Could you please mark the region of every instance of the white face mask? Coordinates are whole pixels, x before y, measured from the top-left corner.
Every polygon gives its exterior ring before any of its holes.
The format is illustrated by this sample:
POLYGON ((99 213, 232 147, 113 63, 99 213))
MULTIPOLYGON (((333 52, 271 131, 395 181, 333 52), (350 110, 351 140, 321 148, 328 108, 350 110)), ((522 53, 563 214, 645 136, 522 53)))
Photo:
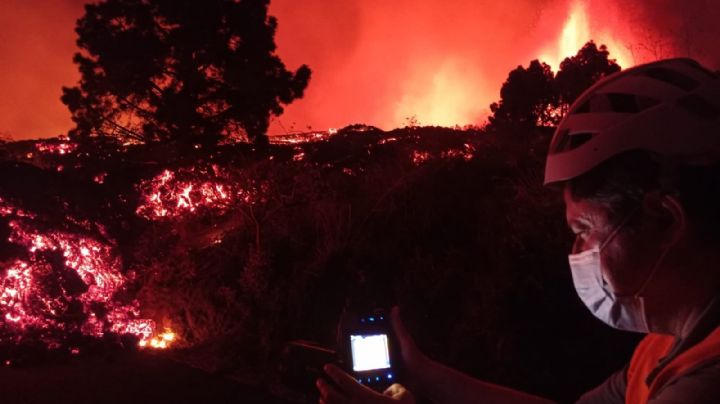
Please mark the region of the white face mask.
POLYGON ((627 223, 637 210, 637 209, 618 225, 601 245, 579 253, 569 255, 569 262, 576 291, 580 298, 587 307, 596 317, 614 328, 629 331, 648 333, 649 331, 644 299, 640 295, 654 276, 668 249, 662 253, 648 277, 638 291, 633 296, 619 296, 614 293, 603 277, 602 272, 601 251, 627 223))

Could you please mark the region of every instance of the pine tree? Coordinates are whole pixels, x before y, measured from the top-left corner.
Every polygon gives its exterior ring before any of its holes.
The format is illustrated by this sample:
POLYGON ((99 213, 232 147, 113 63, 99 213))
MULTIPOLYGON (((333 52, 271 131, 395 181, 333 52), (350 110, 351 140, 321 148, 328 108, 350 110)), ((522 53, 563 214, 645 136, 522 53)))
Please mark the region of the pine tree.
POLYGON ((281 115, 284 105, 302 97, 310 77, 310 70, 305 64, 294 72, 288 71, 275 52, 276 19, 268 15, 269 0, 107 0, 85 6, 85 14, 78 22, 76 29, 80 51, 73 57, 82 76, 77 86, 63 89, 62 101, 68 106, 76 126, 69 135, 79 141, 96 135, 143 142, 158 141, 215 142, 222 138, 241 134, 258 144, 267 141, 266 133, 271 115, 281 115))

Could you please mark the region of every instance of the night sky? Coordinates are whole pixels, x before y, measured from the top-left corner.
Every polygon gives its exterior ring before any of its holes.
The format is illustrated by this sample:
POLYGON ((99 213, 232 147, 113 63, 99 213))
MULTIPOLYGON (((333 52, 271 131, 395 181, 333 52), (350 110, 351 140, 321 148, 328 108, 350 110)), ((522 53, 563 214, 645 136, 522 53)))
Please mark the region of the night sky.
MULTIPOLYGON (((459 125, 483 123, 489 104, 498 99, 500 86, 510 70, 538 57, 556 67, 562 57, 571 55, 590 38, 609 45, 611 53, 624 66, 670 56, 692 56, 714 69, 720 68, 720 7, 715 0, 679 1, 669 0, 647 0, 636 2, 589 0, 519 0, 510 2, 478 0, 274 0, 269 11, 279 19, 278 53, 289 68, 294 69, 304 62, 313 69, 313 76, 305 97, 288 108, 285 115, 271 125, 270 135, 279 134, 286 130, 326 129, 356 123, 372 124, 387 129, 404 125, 408 117, 415 116, 420 124, 459 125)), ((57 136, 73 126, 65 107, 59 100, 62 85, 73 85, 79 77, 71 60, 75 50, 74 22, 83 13, 82 0, 1 0, 0 12, 0 134, 17 139, 57 136)))

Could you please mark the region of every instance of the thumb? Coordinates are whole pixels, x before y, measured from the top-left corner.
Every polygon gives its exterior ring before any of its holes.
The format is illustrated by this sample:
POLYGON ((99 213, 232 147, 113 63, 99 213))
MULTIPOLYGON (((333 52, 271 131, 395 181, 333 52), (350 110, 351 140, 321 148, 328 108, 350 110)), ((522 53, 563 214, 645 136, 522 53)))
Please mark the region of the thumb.
POLYGON ((411 392, 407 390, 404 386, 396 383, 392 385, 385 390, 383 394, 384 396, 389 397, 399 404, 406 403, 415 403, 414 397, 411 392))
POLYGON ((399 342, 404 353, 408 350, 416 350, 415 342, 402 321, 400 315, 400 311, 398 306, 394 306, 391 311, 391 319, 392 325, 399 342))

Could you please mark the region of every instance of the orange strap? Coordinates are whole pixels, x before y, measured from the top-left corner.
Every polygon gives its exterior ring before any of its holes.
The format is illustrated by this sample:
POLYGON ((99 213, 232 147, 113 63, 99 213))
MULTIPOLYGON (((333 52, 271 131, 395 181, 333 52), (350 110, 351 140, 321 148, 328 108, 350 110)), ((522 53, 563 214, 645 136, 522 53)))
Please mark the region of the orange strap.
POLYGON ((628 369, 627 377, 626 404, 644 404, 665 386, 671 383, 689 372, 710 362, 720 359, 720 328, 717 328, 702 341, 676 357, 659 372, 649 386, 645 385, 648 376, 658 364, 669 352, 675 342, 675 338, 671 336, 655 334, 648 334, 639 344, 635 350, 628 369))

